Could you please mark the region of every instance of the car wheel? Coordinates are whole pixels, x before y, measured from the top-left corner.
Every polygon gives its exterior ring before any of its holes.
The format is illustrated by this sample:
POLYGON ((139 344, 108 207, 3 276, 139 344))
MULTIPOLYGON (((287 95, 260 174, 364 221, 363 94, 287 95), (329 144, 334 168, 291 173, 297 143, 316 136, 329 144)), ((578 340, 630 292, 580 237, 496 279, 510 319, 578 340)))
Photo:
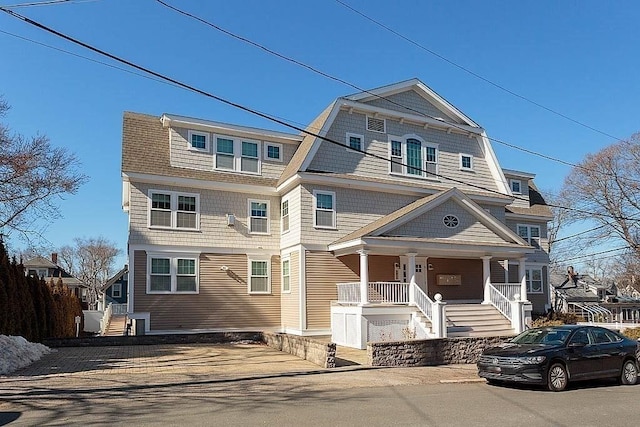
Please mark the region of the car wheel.
POLYGON ((549 369, 547 377, 547 386, 550 391, 563 391, 566 387, 568 383, 568 374, 566 368, 560 363, 554 363, 549 369))
POLYGON ((632 385, 636 384, 638 376, 638 371, 636 363, 632 360, 626 360, 623 365, 620 377, 620 383, 626 385, 632 385))

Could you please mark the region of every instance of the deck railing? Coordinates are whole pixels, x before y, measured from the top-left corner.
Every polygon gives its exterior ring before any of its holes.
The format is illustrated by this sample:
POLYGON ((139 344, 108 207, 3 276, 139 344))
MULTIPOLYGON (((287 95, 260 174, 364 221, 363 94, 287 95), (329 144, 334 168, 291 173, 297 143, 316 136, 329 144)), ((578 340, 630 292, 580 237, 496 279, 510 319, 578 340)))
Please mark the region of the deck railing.
POLYGON ((104 335, 106 332, 110 323, 112 315, 112 305, 113 304, 109 303, 103 314, 103 316, 101 320, 100 321, 100 335, 104 335))
POLYGON ((127 314, 127 304, 125 303, 123 304, 111 304, 112 314, 115 315, 123 315, 127 314))
POLYGON ((492 305, 497 309, 506 317, 511 321, 513 320, 512 307, 511 300, 497 289, 494 285, 488 283, 489 291, 489 300, 492 305))
MULTIPOLYGON (((386 303, 409 304, 409 284, 398 282, 369 282, 368 285, 367 303, 386 303)), ((362 303, 360 285, 359 281, 349 283, 337 283, 338 303, 362 303)))

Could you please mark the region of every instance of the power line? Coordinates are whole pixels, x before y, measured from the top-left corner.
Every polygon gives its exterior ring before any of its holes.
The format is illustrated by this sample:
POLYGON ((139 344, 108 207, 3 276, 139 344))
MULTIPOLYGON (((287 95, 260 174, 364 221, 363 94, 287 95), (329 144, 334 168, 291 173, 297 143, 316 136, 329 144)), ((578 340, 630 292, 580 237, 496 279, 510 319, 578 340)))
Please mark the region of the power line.
MULTIPOLYGON (((343 84, 359 91, 365 93, 416 114, 425 117, 438 121, 449 127, 455 128, 466 132, 466 129, 456 123, 448 122, 438 117, 435 117, 377 94, 369 90, 362 88, 355 84, 311 66, 296 59, 276 51, 264 45, 237 34, 214 23, 184 10, 171 5, 163 0, 156 0, 156 2, 173 11, 189 18, 193 19, 218 31, 226 35, 264 51, 285 61, 292 63, 329 79, 343 84)), ((551 161, 553 161, 571 167, 616 178, 615 174, 592 169, 526 148, 492 137, 485 135, 490 141, 551 161)), ((640 180, 630 180, 640 183, 640 180)), ((343 3, 347 8, 349 6, 343 3)))
POLYGON ((4 8, 8 9, 21 8, 43 6, 49 6, 56 5, 64 3, 75 4, 92 2, 101 1, 99 0, 44 0, 46 1, 24 3, 9 5, 1 6, 4 8))
MULTIPOLYGON (((631 249, 631 247, 627 245, 627 246, 620 247, 612 249, 600 251, 598 252, 582 255, 564 259, 563 262, 572 261, 577 259, 588 258, 595 255, 599 255, 607 253, 609 253, 622 250, 631 249)), ((621 255, 622 254, 617 254, 617 256, 621 255)))
MULTIPOLYGON (((267 113, 264 113, 238 103, 234 102, 162 74, 145 67, 141 66, 83 42, 17 13, 17 12, 0 7, 0 10, 24 22, 78 45, 97 53, 163 80, 164 80, 191 91, 218 101, 225 104, 297 131, 322 140, 338 146, 344 147, 344 144, 334 140, 294 125, 267 113)), ((377 159, 411 168, 449 181, 503 196, 505 195, 499 191, 439 174, 431 172, 362 150, 352 149, 352 150, 377 159)), ((589 211, 583 210, 577 208, 548 204, 548 206, 604 217, 610 217, 610 215, 597 214, 589 211)), ((514 199, 519 199, 529 202, 527 198, 514 196, 514 199)), ((630 220, 630 218, 620 218, 630 220)))
POLYGON ((338 3, 369 21, 402 39, 457 68, 507 93, 538 107, 572 122, 593 131, 618 141, 622 140, 621 139, 578 120, 524 96, 488 79, 432 50, 377 20, 371 17, 340 0, 334 0, 338 3))

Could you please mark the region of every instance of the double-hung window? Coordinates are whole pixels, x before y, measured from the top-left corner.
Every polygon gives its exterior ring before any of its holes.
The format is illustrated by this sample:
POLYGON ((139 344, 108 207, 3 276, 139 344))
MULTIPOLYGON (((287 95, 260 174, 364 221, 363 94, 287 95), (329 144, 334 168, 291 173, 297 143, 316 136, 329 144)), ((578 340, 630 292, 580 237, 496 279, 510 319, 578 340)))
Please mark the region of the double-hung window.
POLYGON ((269 234, 269 219, 268 215, 269 211, 269 201, 249 200, 249 232, 253 234, 269 234))
POLYGON ((282 262, 282 291, 285 292, 289 292, 291 291, 290 280, 290 259, 284 259, 282 262))
POLYGON ((167 228, 187 230, 195 230, 199 229, 199 194, 184 193, 160 190, 149 190, 149 227, 156 228, 167 228))
POLYGON ((540 248, 540 226, 518 224, 517 227, 518 235, 521 237, 531 245, 537 248, 540 248))
POLYGON ((289 200, 283 200, 281 204, 281 229, 282 233, 289 231, 289 200))
POLYGON ((197 276, 198 268, 198 256, 195 254, 178 254, 148 253, 148 260, 147 285, 147 293, 198 293, 198 280, 197 276))
POLYGON ((209 135, 208 133, 189 130, 188 132, 189 144, 190 142, 189 149, 197 151, 208 151, 209 139, 209 135))
POLYGON ((243 172, 258 173, 259 169, 259 152, 258 143, 254 142, 242 141, 242 150, 241 163, 240 170, 243 172))
POLYGON ((122 294, 122 284, 120 283, 114 283, 111 288, 111 296, 114 298, 120 298, 122 294))
POLYGON ((510 181, 510 185, 512 193, 516 194, 520 194, 522 193, 521 182, 520 180, 511 179, 510 181))
POLYGON ((336 229, 336 217, 335 196, 335 192, 321 191, 317 190, 313 192, 314 204, 314 226, 317 228, 325 228, 336 229))
MULTIPOLYGON (((253 141, 229 136, 216 136, 215 165, 215 169, 226 171, 233 171, 254 174, 259 174, 261 165, 261 143, 257 141, 253 141)), ((267 156, 274 156, 269 158, 276 159, 276 156, 281 157, 280 148, 272 144, 270 152, 267 146, 267 156)))
POLYGON ((416 137, 401 138, 393 137, 389 141, 389 154, 390 164, 389 169, 390 173, 415 177, 437 178, 438 158, 438 149, 437 145, 422 141, 416 137))
POLYGON ((271 293, 270 272, 270 261, 267 259, 253 259, 249 258, 249 293, 260 294, 266 294, 271 293))
POLYGON ((542 269, 538 268, 528 268, 525 270, 527 289, 527 293, 543 293, 542 269))

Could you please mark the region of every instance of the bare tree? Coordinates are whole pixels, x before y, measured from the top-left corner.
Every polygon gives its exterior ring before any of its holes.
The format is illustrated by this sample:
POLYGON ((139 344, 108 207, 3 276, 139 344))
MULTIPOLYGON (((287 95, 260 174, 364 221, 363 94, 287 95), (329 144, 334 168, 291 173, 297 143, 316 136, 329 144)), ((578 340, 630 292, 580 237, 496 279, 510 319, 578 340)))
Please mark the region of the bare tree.
POLYGON ((120 251, 114 244, 103 237, 96 238, 75 238, 73 245, 68 245, 59 249, 59 261, 62 267, 68 272, 83 282, 88 287, 88 302, 90 309, 96 309, 97 300, 101 288, 114 273, 114 262, 120 251))
MULTIPOLYGON (((0 122, 0 233, 10 234, 14 231, 26 239, 41 232, 50 221, 60 216, 59 210, 56 203, 66 194, 74 194, 87 177, 78 171, 79 163, 76 157, 65 149, 52 146, 46 136, 38 135, 29 139, 19 134, 12 134, 8 127, 0 122)), ((10 106, 0 97, 0 117, 4 117, 10 106)))
POLYGON ((571 244, 572 242, 558 237, 560 233, 568 224, 570 220, 567 210, 561 208, 563 202, 560 196, 549 191, 544 191, 544 199, 546 200, 553 215, 553 219, 548 224, 548 251, 550 258, 550 268, 554 271, 560 272, 564 270, 564 266, 559 265, 562 259, 572 255, 571 244))
POLYGON ((605 148, 594 154, 590 154, 574 168, 566 179, 561 193, 563 205, 575 208, 566 212, 570 221, 586 221, 595 226, 581 237, 592 246, 607 243, 614 243, 631 248, 636 263, 640 257, 640 133, 636 133, 628 140, 616 143, 605 148))

